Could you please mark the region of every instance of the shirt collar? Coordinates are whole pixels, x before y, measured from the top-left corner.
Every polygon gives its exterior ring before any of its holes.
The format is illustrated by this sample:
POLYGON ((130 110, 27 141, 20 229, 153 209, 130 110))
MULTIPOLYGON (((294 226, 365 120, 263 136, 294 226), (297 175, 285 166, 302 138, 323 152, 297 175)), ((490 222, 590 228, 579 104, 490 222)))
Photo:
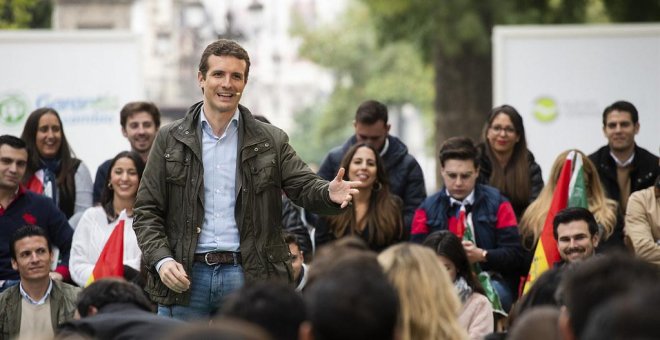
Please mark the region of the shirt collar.
POLYGON ((473 189, 472 191, 464 200, 460 201, 452 197, 447 189, 445 189, 446 191, 447 196, 449 196, 450 200, 450 206, 455 205, 453 204, 466 205, 473 205, 474 201, 475 194, 475 190, 473 189))
MULTIPOLYGON (((222 136, 215 136, 212 129, 210 124, 207 119, 205 115, 203 105, 200 109, 200 124, 202 131, 216 138, 220 138, 222 136)), ((231 127, 237 127, 239 122, 240 114, 240 110, 237 108, 228 125, 222 135, 226 134, 227 130, 231 127)))
POLYGON ((629 165, 633 162, 635 154, 634 151, 630 158, 624 161, 619 160, 614 154, 611 150, 610 153, 610 154, 613 159, 618 167, 625 167, 629 165))
POLYGON ((386 137, 385 142, 381 151, 380 152, 380 156, 383 157, 386 153, 388 149, 389 145, 389 138, 386 137))
POLYGON ((22 283, 23 282, 19 283, 19 290, 21 295, 25 300, 31 304, 36 305, 43 305, 49 297, 50 294, 52 290, 53 283, 51 279, 49 279, 49 285, 46 292, 42 298, 40 300, 36 301, 30 297, 27 293, 23 288, 22 283))

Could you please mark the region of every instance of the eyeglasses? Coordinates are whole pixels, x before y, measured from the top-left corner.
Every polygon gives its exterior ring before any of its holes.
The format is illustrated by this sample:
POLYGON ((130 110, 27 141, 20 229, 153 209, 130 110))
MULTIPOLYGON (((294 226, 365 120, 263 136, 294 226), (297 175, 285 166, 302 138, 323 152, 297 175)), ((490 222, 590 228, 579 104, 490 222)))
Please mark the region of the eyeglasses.
POLYGON ((503 132, 508 135, 514 134, 517 132, 516 131, 513 127, 507 126, 508 127, 504 127, 497 125, 496 126, 492 126, 491 125, 490 130, 496 133, 497 134, 501 134, 499 133, 503 132))

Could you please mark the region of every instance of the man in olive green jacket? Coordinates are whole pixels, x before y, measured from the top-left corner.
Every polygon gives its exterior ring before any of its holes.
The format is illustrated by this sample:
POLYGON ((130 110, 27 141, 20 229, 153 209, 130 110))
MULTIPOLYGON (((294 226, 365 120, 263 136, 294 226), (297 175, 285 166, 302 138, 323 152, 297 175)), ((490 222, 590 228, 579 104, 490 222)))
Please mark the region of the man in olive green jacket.
POLYGON ((224 296, 241 286, 242 282, 277 278, 292 281, 291 257, 281 231, 281 191, 297 204, 320 214, 336 214, 350 202, 359 182, 343 181, 344 169, 340 170, 336 179, 328 183, 315 175, 289 145, 287 135, 276 127, 256 121, 247 108, 238 104, 249 73, 249 58, 246 51, 233 41, 221 40, 208 46, 202 56, 197 77, 205 99, 190 108, 185 117, 159 130, 142 177, 135 205, 133 226, 149 272, 145 289, 153 301, 159 304, 159 314, 185 319, 211 316, 224 296), (228 167, 217 159, 235 159, 235 164, 228 167), (222 150, 225 141, 230 147, 222 150))
POLYGON ((0 296, 0 339, 11 339, 19 336, 26 339, 40 337, 46 338, 53 335, 56 328, 61 324, 73 318, 76 307, 76 301, 80 288, 55 280, 50 279, 49 275, 52 258, 52 248, 45 231, 40 227, 33 225, 26 225, 16 230, 12 236, 10 248, 12 267, 20 273, 20 283, 5 290, 0 296))

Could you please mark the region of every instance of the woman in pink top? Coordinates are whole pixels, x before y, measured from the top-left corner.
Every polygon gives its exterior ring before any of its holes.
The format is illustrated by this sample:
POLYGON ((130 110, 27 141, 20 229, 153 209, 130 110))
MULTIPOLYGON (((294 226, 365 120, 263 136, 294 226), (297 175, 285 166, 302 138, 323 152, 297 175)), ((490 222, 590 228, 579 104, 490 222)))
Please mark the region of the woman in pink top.
POLYGON ((485 295, 484 291, 476 276, 472 271, 465 252, 460 240, 454 234, 449 231, 444 230, 431 233, 422 244, 433 249, 446 269, 459 295, 462 305, 458 321, 468 332, 470 339, 482 339, 488 334, 492 333, 494 329, 494 320, 492 307, 488 299, 485 295))

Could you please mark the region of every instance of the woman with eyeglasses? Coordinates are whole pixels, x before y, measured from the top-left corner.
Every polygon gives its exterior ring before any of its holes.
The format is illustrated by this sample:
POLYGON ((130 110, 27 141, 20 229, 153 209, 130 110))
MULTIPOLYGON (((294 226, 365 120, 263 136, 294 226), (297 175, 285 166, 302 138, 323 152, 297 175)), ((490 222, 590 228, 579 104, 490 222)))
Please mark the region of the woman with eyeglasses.
POLYGON ((488 184, 497 188, 508 198, 519 220, 529 204, 538 196, 544 185, 540 166, 536 163, 533 155, 527 148, 523 119, 514 107, 507 105, 502 105, 492 109, 483 130, 482 137, 482 142, 479 146, 480 156, 479 183, 488 184))

